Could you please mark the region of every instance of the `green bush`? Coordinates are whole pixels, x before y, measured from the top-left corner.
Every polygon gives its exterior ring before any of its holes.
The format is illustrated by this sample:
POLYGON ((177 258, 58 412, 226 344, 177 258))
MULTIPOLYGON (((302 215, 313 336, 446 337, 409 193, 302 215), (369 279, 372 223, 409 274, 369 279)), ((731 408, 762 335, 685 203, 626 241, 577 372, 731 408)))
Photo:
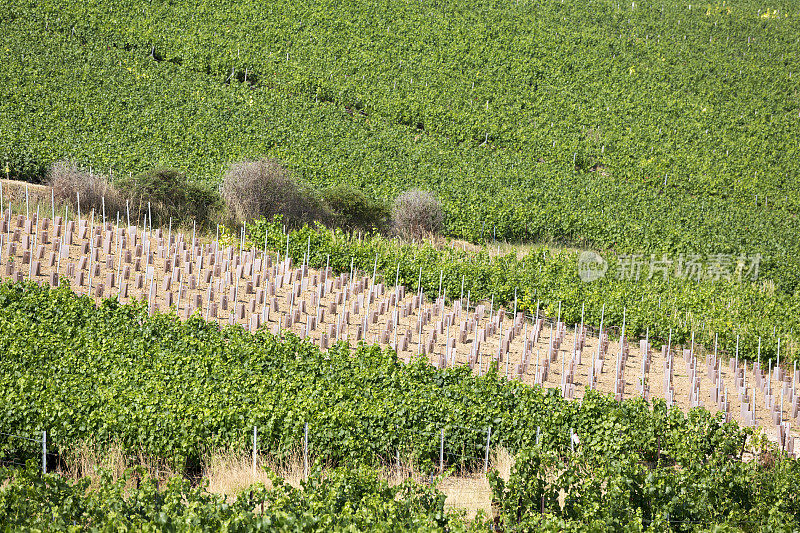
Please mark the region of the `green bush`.
POLYGON ((189 182, 185 174, 175 169, 155 169, 117 180, 114 185, 121 195, 131 202, 131 212, 137 219, 148 213, 148 201, 155 223, 163 224, 170 218, 176 221, 185 221, 194 220, 202 224, 209 221, 221 202, 216 192, 189 182))
POLYGON ((346 229, 368 230, 375 229, 382 230, 386 228, 391 214, 389 209, 383 202, 369 197, 355 187, 343 184, 330 187, 322 191, 322 198, 333 213, 333 220, 336 226, 346 229))

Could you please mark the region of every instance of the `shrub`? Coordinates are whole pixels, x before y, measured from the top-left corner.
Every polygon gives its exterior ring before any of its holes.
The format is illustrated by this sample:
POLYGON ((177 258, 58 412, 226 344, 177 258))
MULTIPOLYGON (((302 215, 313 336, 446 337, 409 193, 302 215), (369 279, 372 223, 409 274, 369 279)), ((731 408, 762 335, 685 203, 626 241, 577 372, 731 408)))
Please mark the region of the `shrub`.
POLYGON ((402 194, 395 199, 392 211, 392 217, 395 229, 400 233, 410 238, 420 238, 428 234, 440 232, 443 226, 443 214, 441 206, 437 198, 430 192, 413 189, 402 194))
POLYGON ((220 203, 218 195, 212 190, 190 183, 185 174, 175 169, 156 169, 117 180, 115 185, 122 195, 132 202, 131 207, 137 218, 147 212, 147 205, 149 201, 153 218, 163 225, 170 217, 176 221, 194 220, 202 224, 208 221, 220 203))
POLYGON ((322 193, 323 199, 332 212, 335 225, 347 229, 356 229, 365 230, 376 229, 380 230, 385 228, 390 217, 389 209, 383 202, 370 198, 354 187, 342 184, 327 188, 322 193))
MULTIPOLYGON (((1 162, 4 171, 7 164, 9 172, 8 177, 13 180, 23 181, 37 184, 46 182, 48 175, 48 168, 33 151, 30 147, 24 144, 15 145, 12 143, 11 155, 6 157, 1 162)), ((7 174, 3 171, 3 178, 7 174)))
POLYGON ((60 161, 53 164, 48 173, 47 181, 53 190, 54 197, 62 202, 68 202, 76 206, 79 194, 81 211, 88 212, 93 209, 100 213, 104 202, 107 215, 117 211, 124 212, 124 201, 105 176, 84 171, 71 162, 60 161))
POLYGON ((277 214, 281 214, 286 222, 291 225, 299 225, 316 221, 327 223, 331 220, 331 214, 314 189, 305 185, 293 177, 279 162, 268 159, 233 164, 223 178, 221 189, 221 196, 227 207, 229 216, 236 221, 250 221, 262 216, 270 219, 277 214))

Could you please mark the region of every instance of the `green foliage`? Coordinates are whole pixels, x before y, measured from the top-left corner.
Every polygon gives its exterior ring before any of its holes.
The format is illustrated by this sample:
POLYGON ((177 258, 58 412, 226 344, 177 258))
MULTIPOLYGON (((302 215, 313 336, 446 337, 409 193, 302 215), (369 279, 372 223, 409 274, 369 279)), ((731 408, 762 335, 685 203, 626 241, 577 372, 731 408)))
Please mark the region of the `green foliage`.
POLYGON ((350 470, 336 469, 324 473, 314 468, 300 489, 295 489, 273 475, 273 490, 257 484, 243 491, 232 501, 208 492, 203 484, 193 488, 187 480, 173 478, 161 489, 155 480, 143 477, 137 470, 128 471, 124 478, 114 482, 107 472, 102 472, 97 488, 90 488, 88 479, 72 483, 53 473, 43 476, 31 467, 17 470, 0 469, 0 521, 6 528, 61 531, 305 531, 464 531, 464 523, 444 510, 444 496, 438 490, 408 481, 393 488, 379 479, 374 471, 362 468, 350 470))
POLYGON ((375 229, 380 230, 385 230, 390 215, 388 207, 381 201, 369 197, 361 190, 351 185, 345 184, 340 184, 324 189, 321 194, 324 201, 330 208, 334 215, 334 226, 349 230, 358 230, 367 231, 375 229))
POLYGON ((175 169, 156 169, 134 175, 124 176, 116 180, 113 185, 123 197, 128 198, 138 213, 147 213, 148 202, 154 215, 154 223, 164 225, 171 218, 177 221, 185 221, 196 220, 200 223, 208 222, 212 214, 221 204, 217 193, 205 187, 189 182, 185 174, 175 169))
POLYGON ((138 528, 142 524, 225 524, 227 520, 251 520, 247 513, 264 501, 275 527, 380 529, 459 528, 444 511, 442 494, 408 483, 391 488, 363 466, 378 465, 380 457, 400 456, 426 469, 438 461, 441 429, 447 436, 444 452, 448 464, 482 469, 487 429, 492 427, 492 443, 518 455, 508 483, 491 473, 498 518, 507 530, 572 529, 587 523, 600 530, 681 529, 724 523, 753 530, 762 526, 799 527, 800 501, 795 489, 800 479, 798 461, 782 457, 772 463, 741 460, 750 431, 702 409, 668 409, 663 400, 615 402, 611 396, 588 390, 583 402, 566 401, 556 392, 505 380, 493 369, 479 378, 464 367, 436 370, 421 358, 407 365, 399 363, 395 354, 362 344, 352 351, 341 343, 326 353, 290 334, 282 341, 263 331, 251 335, 238 326, 222 328, 196 317, 184 322, 171 315, 148 316, 143 305, 121 305, 109 299, 100 306, 67 290, 6 282, 0 288, 0 459, 15 461, 31 460, 30 471, 0 471, 0 523, 37 524, 62 517, 65 523, 103 523, 105 513, 138 528), (179 480, 161 492, 146 482, 128 495, 119 484, 103 483, 97 493, 86 493, 86 485, 69 485, 52 476, 33 479, 40 444, 8 435, 34 436, 47 427, 49 451, 57 456, 87 441, 170 462, 190 473, 215 449, 249 451, 253 425, 257 427, 258 450, 280 457, 294 453, 300 443, 306 421, 309 425, 309 453, 339 469, 323 474, 317 465, 301 491, 278 482, 272 492, 255 489, 239 497, 233 507, 179 480))
MULTIPOLYGON (((745 430, 724 424, 704 411, 688 416, 656 406, 651 414, 646 402, 617 403, 608 397, 590 394, 584 402, 568 402, 553 392, 502 379, 494 371, 477 378, 465 366, 436 371, 423 359, 400 365, 394 353, 363 344, 351 352, 343 343, 324 353, 315 346, 289 334, 282 341, 263 330, 252 336, 240 327, 220 327, 196 317, 184 322, 171 315, 148 316, 143 305, 122 305, 108 299, 98 309, 87 297, 77 297, 66 288, 50 289, 28 284, 2 284, 0 290, 0 347, 5 355, 0 364, 0 432, 33 437, 46 427, 53 450, 68 449, 87 439, 104 446, 115 442, 125 450, 168 460, 180 468, 194 466, 215 449, 249 449, 253 426, 258 426, 259 450, 281 456, 289 455, 301 444, 305 422, 310 426, 309 444, 311 453, 337 464, 372 464, 378 457, 397 453, 429 465, 438 462, 440 429, 448 434, 445 452, 449 463, 470 464, 485 454, 486 431, 492 426, 492 442, 514 451, 529 445, 537 435, 531 428, 541 427, 544 441, 554 449, 567 450, 570 427, 598 453, 624 454, 632 450, 651 458, 668 449, 676 456, 706 454, 711 448, 739 449, 745 430), (690 449, 681 437, 692 430, 703 435, 690 449)), ((0 441, 0 451, 20 459, 38 457, 37 444, 6 438, 0 441)))
MULTIPOLYGON (((700 453, 670 455, 668 451, 654 464, 638 454, 597 454, 584 442, 576 453, 558 455, 539 445, 520 451, 507 484, 494 471, 489 475, 501 522, 507 531, 525 531, 537 529, 540 523, 559 523, 563 529, 575 529, 588 524, 597 531, 685 531, 704 530, 715 526, 747 531, 792 530, 800 525, 800 510, 796 496, 785 490, 786 484, 800 476, 797 460, 782 460, 766 467, 755 461, 741 461, 716 448, 700 453)), ((686 441, 702 439, 702 435, 690 434, 686 441)))

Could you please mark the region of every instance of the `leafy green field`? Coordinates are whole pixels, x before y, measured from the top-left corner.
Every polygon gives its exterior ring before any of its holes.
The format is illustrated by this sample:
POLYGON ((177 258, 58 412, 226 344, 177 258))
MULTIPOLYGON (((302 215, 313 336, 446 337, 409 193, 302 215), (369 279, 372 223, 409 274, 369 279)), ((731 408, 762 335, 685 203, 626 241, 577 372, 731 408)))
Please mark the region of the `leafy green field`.
POLYGON ((427 472, 438 467, 442 430, 445 434, 444 463, 482 470, 489 427, 492 448, 505 447, 518 457, 508 482, 489 472, 500 519, 511 530, 580 528, 591 522, 600 529, 691 528, 721 523, 753 529, 770 524, 797 527, 800 503, 794 487, 800 478, 797 460, 783 457, 752 432, 701 408, 685 413, 658 400, 649 405, 641 399, 617 402, 611 397, 590 391, 581 403, 563 400, 558 392, 506 381, 493 370, 477 378, 464 367, 437 371, 421 359, 409 365, 400 364, 393 353, 362 345, 352 351, 341 345, 326 353, 291 336, 282 342, 268 333, 248 334, 240 326, 221 329, 198 318, 183 322, 166 315, 147 316, 145 308, 106 301, 100 308, 67 290, 8 283, 0 285, 0 458, 3 462, 33 460, 28 470, 0 470, 0 522, 22 525, 98 524, 113 510, 131 527, 178 525, 194 520, 205 527, 240 519, 243 531, 270 525, 281 528, 350 525, 357 528, 444 528, 450 520, 443 514, 441 494, 410 484, 391 490, 362 468, 400 457, 427 472), (34 473, 41 446, 9 435, 35 437, 46 428, 51 456, 59 457, 88 442, 102 452, 116 446, 127 454, 165 460, 187 474, 196 473, 210 453, 221 450, 248 452, 253 425, 258 428, 258 451, 278 456, 290 454, 300 444, 305 423, 309 424, 309 453, 323 462, 343 469, 324 475, 316 471, 302 493, 282 486, 276 491, 250 490, 234 507, 181 481, 159 493, 151 483, 126 494, 123 485, 104 482, 95 493, 86 493, 87 482, 75 486, 34 473), (251 512, 262 501, 267 501, 267 514, 251 512))
POLYGON ((130 472, 128 478, 116 482, 104 475, 96 487, 90 487, 89 478, 73 483, 53 474, 43 476, 35 470, 7 470, 0 468, 0 523, 9 528, 54 531, 249 531, 466 531, 465 522, 444 510, 444 495, 432 488, 409 481, 393 488, 378 479, 375 473, 367 469, 339 469, 325 474, 315 469, 300 491, 274 478, 274 488, 268 490, 262 485, 255 485, 237 495, 233 502, 179 478, 174 478, 161 488, 156 481, 147 479, 134 485, 132 479, 142 479, 136 472, 130 472))
POLYGON ((70 158, 101 171, 136 172, 156 166, 177 166, 197 180, 216 184, 229 162, 265 155, 279 158, 315 185, 347 182, 388 200, 413 185, 432 189, 443 198, 448 235, 476 240, 495 236, 515 240, 554 239, 617 250, 695 250, 707 253, 764 253, 786 267, 774 279, 781 290, 795 291, 800 251, 794 235, 799 197, 795 173, 800 106, 798 96, 800 14, 794 2, 778 1, 766 6, 754 0, 693 4, 660 1, 627 3, 608 0, 552 2, 340 2, 208 2, 200 5, 159 2, 102 1, 90 3, 0 1, 0 158, 8 159, 13 177, 36 179, 55 159, 70 158))

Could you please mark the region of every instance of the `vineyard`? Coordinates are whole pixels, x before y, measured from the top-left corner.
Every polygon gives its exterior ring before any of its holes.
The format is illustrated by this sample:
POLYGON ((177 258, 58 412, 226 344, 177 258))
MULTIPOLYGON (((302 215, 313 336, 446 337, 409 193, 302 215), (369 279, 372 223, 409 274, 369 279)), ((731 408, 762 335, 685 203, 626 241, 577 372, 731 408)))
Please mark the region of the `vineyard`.
POLYGON ((800 476, 795 447, 800 419, 800 241, 797 237, 800 106, 800 13, 796 2, 745 0, 703 2, 588 0, 308 2, 113 0, 74 2, 0 0, 0 310, 0 530, 251 531, 792 531, 800 529, 800 476), (412 221, 423 202, 433 226, 416 233, 398 222, 398 209, 412 221), (248 201, 260 194, 281 210, 248 201))
POLYGON ((797 40, 799 15, 792 2, 775 2, 768 9, 754 0, 691 6, 660 1, 628 4, 614 1, 461 5, 456 2, 362 5, 237 2, 179 6, 166 3, 101 2, 92 4, 24 3, 7 0, 0 4, 0 23, 6 38, 0 53, 0 157, 9 161, 10 177, 39 180, 50 163, 64 158, 120 176, 166 165, 185 169, 195 180, 216 183, 230 162, 267 155, 277 157, 314 184, 349 183, 387 200, 413 185, 434 189, 445 203, 447 234, 473 241, 496 238, 569 242, 617 250, 716 253, 764 252, 778 288, 791 294, 798 286, 798 248, 794 233, 798 203, 793 163, 798 155, 795 135, 800 119, 796 78, 800 70, 797 40))
MULTIPOLYGON (((355 271, 336 275, 331 268, 314 271, 275 251, 233 247, 156 229, 94 224, 94 218, 73 220, 31 218, 6 212, 0 220, 2 274, 18 281, 0 286, 2 343, 2 458, 11 467, 38 460, 44 444, 43 469, 56 468, 75 449, 86 444, 151 457, 191 477, 215 450, 231 449, 286 457, 298 451, 345 469, 335 475, 352 476, 351 468, 406 463, 424 471, 443 472, 445 468, 486 469, 490 451, 502 447, 517 455, 517 463, 508 481, 489 473, 500 517, 509 525, 562 528, 594 519, 612 529, 635 518, 642 527, 672 520, 743 525, 771 509, 785 522, 795 511, 792 496, 777 493, 793 475, 795 459, 767 459, 775 448, 749 427, 776 428, 779 447, 793 457, 792 419, 800 414, 796 389, 798 375, 734 359, 726 363, 716 352, 669 343, 654 354, 648 338, 639 343, 640 355, 624 337, 612 347, 606 327, 599 343, 578 323, 570 334, 560 317, 514 315, 497 306, 440 298, 429 304, 419 285, 415 294, 401 286, 389 287, 355 271), (725 465, 736 488, 712 493, 719 512, 709 513, 696 494, 684 493, 691 480, 706 479, 720 490, 719 465, 725 465), (622 485, 599 496, 589 496, 611 474, 622 485), (656 496, 665 486, 684 487, 672 498, 656 496)), ((195 498, 204 505, 197 520, 261 520, 245 508, 219 516, 215 497, 178 484, 162 498, 195 498)), ((109 481, 89 507, 131 506, 120 486, 109 481)), ((418 520, 436 514, 438 495, 425 506, 407 502, 418 520)), ((155 520, 152 508, 129 512, 139 520, 155 520)), ((53 478, 59 492, 81 491, 53 478)), ((373 480, 373 491, 398 496, 373 480)), ((51 499, 49 483, 37 497, 51 499)), ((88 512, 79 506, 58 516, 88 512)), ((262 503, 279 496, 259 492, 262 503)), ((315 498, 314 493, 293 493, 295 498, 315 498)), ((480 516, 466 525, 479 527, 480 516)))
MULTIPOLYGON (((641 322, 655 314, 634 315, 638 308, 623 308, 622 324, 616 324, 611 301, 602 303, 599 332, 586 327, 587 301, 592 315, 592 298, 565 304, 580 311, 580 317, 561 312, 563 302, 537 302, 530 317, 524 311, 530 304, 528 291, 512 298, 485 294, 462 274, 459 297, 446 298, 452 283, 444 284, 444 270, 439 270, 438 289, 430 265, 420 266, 413 288, 400 283, 417 270, 415 262, 387 246, 377 248, 371 276, 359 268, 365 250, 374 250, 380 243, 364 241, 358 243, 339 233, 339 249, 335 248, 337 235, 320 229, 282 233, 279 220, 250 224, 251 237, 263 242, 263 251, 242 231, 236 249, 217 240, 201 244, 194 235, 135 226, 121 227, 110 222, 94 224, 94 214, 75 220, 31 218, 8 211, 0 214, 0 245, 6 257, 0 256, 0 274, 15 280, 47 281, 53 287, 70 282, 76 291, 100 300, 114 296, 119 301, 146 301, 148 313, 173 310, 185 320, 195 315, 225 325, 239 324, 252 332, 263 328, 277 336, 288 330, 326 350, 340 340, 353 346, 362 341, 392 348, 406 363, 423 354, 438 368, 466 365, 481 376, 495 363, 506 377, 540 385, 558 385, 564 398, 581 398, 584 387, 611 392, 618 398, 661 396, 671 405, 681 396, 685 408, 711 404, 745 425, 777 426, 777 439, 791 453, 794 444, 784 421, 800 415, 796 384, 800 379, 795 365, 792 376, 780 366, 781 337, 759 337, 757 348, 737 333, 732 353, 719 352, 719 333, 706 337, 706 327, 688 323, 658 339, 659 328, 641 322), (388 250, 396 264, 394 284, 377 280, 378 258, 388 250), (325 257, 325 266, 319 270, 310 270, 312 239, 317 258, 325 257), (336 261, 330 266, 331 253, 341 258, 349 247, 350 271, 336 261), (291 240, 299 241, 300 265, 293 267, 291 240), (683 357, 685 369, 675 370, 675 360, 683 357), (730 409, 737 390, 740 409, 730 409)), ((783 337, 783 362, 793 359, 792 338, 783 337)), ((236 241, 223 231, 222 242, 236 241)), ((481 270, 471 263, 472 276, 481 270)), ((518 270, 533 271, 529 263, 518 270)))
MULTIPOLYGON (((393 353, 364 345, 352 351, 341 343, 325 352, 291 334, 280 340, 266 331, 253 335, 238 327, 220 328, 197 317, 184 322, 165 315, 149 316, 145 306, 122 306, 109 299, 100 307, 64 288, 53 290, 33 284, 3 285, 0 289, 3 312, 2 433, 33 436, 47 426, 51 462, 87 438, 164 458, 192 471, 211 448, 232 446, 249 449, 253 426, 257 427, 257 450, 279 454, 299 447, 308 423, 308 448, 314 455, 340 465, 375 465, 379 457, 411 459, 434 468, 440 456, 440 434, 448 434, 443 453, 447 465, 482 466, 489 427, 492 446, 504 446, 521 454, 507 487, 495 479, 497 493, 510 513, 520 513, 528 520, 537 520, 539 500, 544 497, 548 512, 566 519, 599 520, 612 526, 634 517, 647 522, 663 520, 666 512, 677 521, 752 521, 794 523, 799 509, 795 493, 786 491, 798 474, 794 459, 765 464, 763 458, 743 461, 743 453, 760 453, 745 441, 750 431, 699 408, 687 414, 656 399, 651 406, 640 399, 620 403, 606 395, 591 392, 580 402, 571 402, 550 391, 503 379, 494 369, 477 378, 464 366, 439 370, 418 359, 406 366, 393 353), (593 489, 611 474, 620 487, 604 492, 593 489), (704 497, 685 488, 702 482, 710 485, 704 497), (560 490, 567 490, 569 505, 562 510, 557 502, 560 490), (560 472, 552 481, 545 472, 560 472)), ((4 438, 3 454, 18 461, 38 457, 40 444, 4 438)))

